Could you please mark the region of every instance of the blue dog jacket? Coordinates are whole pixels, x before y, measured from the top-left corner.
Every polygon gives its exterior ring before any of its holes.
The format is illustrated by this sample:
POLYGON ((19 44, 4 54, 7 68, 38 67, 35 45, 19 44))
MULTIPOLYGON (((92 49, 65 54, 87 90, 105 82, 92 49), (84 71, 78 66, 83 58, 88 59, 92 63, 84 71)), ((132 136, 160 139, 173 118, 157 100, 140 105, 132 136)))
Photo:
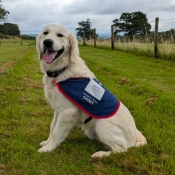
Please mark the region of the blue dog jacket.
POLYGON ((113 116, 118 110, 120 105, 120 101, 107 89, 96 79, 82 78, 72 78, 65 81, 57 83, 57 86, 60 92, 73 103, 79 108, 85 112, 88 115, 93 118, 100 119, 108 118, 113 116))

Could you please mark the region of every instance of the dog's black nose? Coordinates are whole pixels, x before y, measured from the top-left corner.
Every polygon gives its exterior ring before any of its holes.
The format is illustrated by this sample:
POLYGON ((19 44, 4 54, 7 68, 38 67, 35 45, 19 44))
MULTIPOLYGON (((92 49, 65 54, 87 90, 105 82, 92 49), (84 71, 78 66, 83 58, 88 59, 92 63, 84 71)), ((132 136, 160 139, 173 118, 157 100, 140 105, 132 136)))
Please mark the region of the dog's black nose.
POLYGON ((49 39, 45 39, 43 42, 43 43, 46 48, 48 48, 52 47, 54 42, 52 41, 54 40, 49 39))

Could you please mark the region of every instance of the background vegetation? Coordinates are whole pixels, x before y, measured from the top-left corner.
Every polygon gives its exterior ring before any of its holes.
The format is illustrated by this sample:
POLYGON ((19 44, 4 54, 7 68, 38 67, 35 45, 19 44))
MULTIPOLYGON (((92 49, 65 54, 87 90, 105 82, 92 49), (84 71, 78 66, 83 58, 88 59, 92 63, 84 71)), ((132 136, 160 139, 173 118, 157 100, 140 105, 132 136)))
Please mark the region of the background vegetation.
POLYGON ((1 25, 0 26, 0 33, 8 35, 15 36, 20 35, 20 31, 18 25, 10 23, 5 23, 1 25))
POLYGON ((166 175, 175 174, 175 97, 175 81, 174 77, 175 73, 175 63, 144 56, 137 56, 132 54, 97 48, 80 46, 80 52, 87 64, 101 82, 117 96, 129 109, 133 115, 137 126, 147 138, 148 144, 140 148, 131 148, 125 153, 119 153, 103 159, 91 159, 90 155, 97 151, 105 149, 101 144, 96 141, 90 140, 85 136, 81 130, 76 128, 72 130, 68 137, 62 145, 52 152, 41 154, 37 153, 41 141, 47 139, 49 130, 49 126, 53 116, 53 111, 47 103, 43 94, 42 76, 37 58, 37 54, 33 46, 18 46, 12 45, 9 52, 9 46, 1 45, 0 48, 0 113, 1 118, 0 127, 0 174, 16 175, 21 174, 31 175, 35 174, 48 175, 90 175, 103 175, 107 174, 114 175, 153 175, 161 174, 166 175))

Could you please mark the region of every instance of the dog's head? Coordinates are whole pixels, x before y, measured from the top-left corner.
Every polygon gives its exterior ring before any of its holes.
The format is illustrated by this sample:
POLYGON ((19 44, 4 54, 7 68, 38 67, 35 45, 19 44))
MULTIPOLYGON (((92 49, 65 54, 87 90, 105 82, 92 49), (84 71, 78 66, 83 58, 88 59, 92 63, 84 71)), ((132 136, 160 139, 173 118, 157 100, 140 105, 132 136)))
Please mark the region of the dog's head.
POLYGON ((47 67, 46 69, 52 68, 54 67, 58 67, 58 65, 61 61, 61 63, 66 65, 67 66, 72 63, 72 64, 76 62, 76 59, 79 55, 78 45, 76 37, 72 34, 67 31, 66 29, 59 25, 53 24, 47 26, 43 29, 42 33, 37 36, 36 41, 36 48, 38 52, 39 56, 39 59, 42 61, 43 67, 47 67))

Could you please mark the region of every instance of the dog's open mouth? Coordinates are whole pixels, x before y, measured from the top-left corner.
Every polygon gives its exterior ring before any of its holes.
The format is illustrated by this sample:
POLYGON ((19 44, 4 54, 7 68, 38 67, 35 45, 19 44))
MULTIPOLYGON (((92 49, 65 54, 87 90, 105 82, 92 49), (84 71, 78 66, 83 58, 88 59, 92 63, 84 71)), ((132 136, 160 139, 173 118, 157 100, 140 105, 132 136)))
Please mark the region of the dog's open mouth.
POLYGON ((46 49, 44 50, 43 59, 46 63, 51 63, 59 57, 64 51, 64 47, 61 47, 63 48, 57 51, 46 49))

